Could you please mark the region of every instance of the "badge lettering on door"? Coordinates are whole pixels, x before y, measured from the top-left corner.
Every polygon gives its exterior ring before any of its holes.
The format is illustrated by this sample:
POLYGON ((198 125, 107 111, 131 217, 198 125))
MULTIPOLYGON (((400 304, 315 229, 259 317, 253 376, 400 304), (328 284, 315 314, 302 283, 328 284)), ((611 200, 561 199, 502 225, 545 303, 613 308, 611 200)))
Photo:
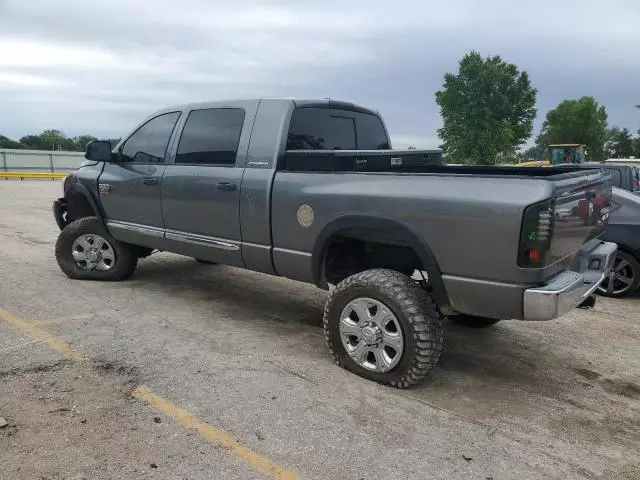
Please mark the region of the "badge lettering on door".
POLYGON ((110 194, 111 192, 111 185, 106 183, 101 183, 99 184, 98 185, 98 191, 100 196, 106 196, 110 194))

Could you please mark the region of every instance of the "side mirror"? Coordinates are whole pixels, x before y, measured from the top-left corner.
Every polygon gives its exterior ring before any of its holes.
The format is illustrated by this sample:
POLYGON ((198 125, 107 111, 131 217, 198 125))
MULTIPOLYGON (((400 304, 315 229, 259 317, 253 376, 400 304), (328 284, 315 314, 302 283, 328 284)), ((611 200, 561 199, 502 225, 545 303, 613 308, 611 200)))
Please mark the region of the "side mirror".
POLYGON ((111 150, 112 150, 111 143, 107 141, 96 140, 89 143, 87 145, 85 153, 85 158, 89 160, 101 162, 107 162, 111 161, 112 157, 111 150))

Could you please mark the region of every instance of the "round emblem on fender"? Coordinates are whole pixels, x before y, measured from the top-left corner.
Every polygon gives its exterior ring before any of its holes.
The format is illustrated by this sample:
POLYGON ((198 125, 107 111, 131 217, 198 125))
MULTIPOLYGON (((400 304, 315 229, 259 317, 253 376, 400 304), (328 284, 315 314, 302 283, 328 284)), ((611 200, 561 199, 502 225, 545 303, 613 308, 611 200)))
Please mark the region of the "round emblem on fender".
POLYGON ((297 219, 299 224, 305 228, 309 227, 313 224, 314 220, 314 210, 310 205, 306 204, 302 204, 298 209, 297 214, 297 219))

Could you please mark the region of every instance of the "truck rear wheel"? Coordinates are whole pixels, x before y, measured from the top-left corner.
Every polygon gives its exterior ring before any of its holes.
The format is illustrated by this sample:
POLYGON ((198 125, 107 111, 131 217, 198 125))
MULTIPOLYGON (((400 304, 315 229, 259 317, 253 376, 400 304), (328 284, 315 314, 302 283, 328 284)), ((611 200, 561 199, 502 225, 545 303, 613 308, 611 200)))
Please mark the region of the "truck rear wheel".
POLYGON ((86 217, 77 220, 66 226, 59 235, 55 248, 56 259, 62 271, 71 279, 104 280, 116 281, 127 279, 133 274, 137 264, 137 252, 133 247, 117 241, 109 234, 100 220, 96 217, 86 217))
POLYGON ((473 316, 471 315, 461 314, 459 315, 453 315, 448 318, 453 322, 460 325, 473 328, 487 328, 501 321, 500 319, 496 319, 484 317, 473 316))
POLYGON ((443 349, 442 315, 430 295, 407 276, 392 270, 374 269, 352 275, 339 283, 331 293, 325 307, 323 322, 325 337, 332 355, 337 364, 354 373, 368 379, 398 388, 405 388, 420 383, 437 364, 443 349))

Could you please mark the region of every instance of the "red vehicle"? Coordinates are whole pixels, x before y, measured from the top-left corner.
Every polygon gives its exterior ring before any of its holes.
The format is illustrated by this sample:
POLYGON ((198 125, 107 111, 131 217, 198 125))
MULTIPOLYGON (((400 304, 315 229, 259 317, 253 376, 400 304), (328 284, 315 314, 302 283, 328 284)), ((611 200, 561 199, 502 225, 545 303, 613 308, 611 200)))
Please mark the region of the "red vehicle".
POLYGON ((575 214, 583 219, 583 225, 597 225, 602 227, 606 226, 603 222, 603 214, 607 214, 605 208, 609 207, 609 199, 602 195, 598 195, 590 199, 585 199, 579 200, 575 214))

